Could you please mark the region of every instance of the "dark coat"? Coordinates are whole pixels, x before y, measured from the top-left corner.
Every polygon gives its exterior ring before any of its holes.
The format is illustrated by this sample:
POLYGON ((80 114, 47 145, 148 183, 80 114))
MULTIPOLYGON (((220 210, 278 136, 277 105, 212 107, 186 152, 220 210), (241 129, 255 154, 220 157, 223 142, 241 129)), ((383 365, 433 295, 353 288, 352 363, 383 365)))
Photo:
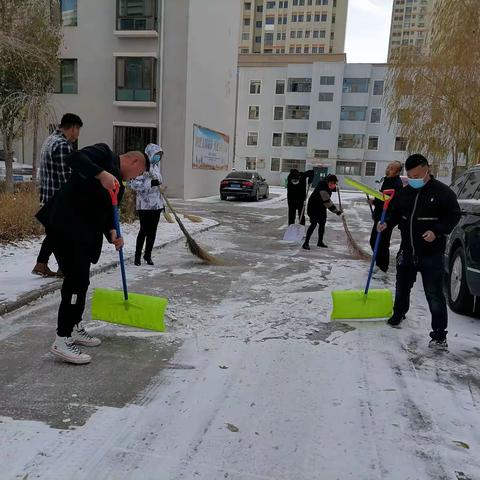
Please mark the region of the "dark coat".
POLYGON ((97 262, 101 252, 104 234, 110 242, 110 230, 114 229, 113 211, 111 199, 108 192, 95 177, 104 170, 112 174, 118 179, 120 186, 120 191, 118 196, 119 202, 123 195, 124 189, 120 172, 120 163, 119 159, 106 144, 97 144, 84 148, 70 155, 66 161, 72 172, 68 181, 36 215, 37 219, 44 225, 49 234, 60 235, 64 241, 79 242, 84 250, 88 252, 92 264, 97 262))
POLYGON ((329 197, 331 197, 332 190, 330 190, 326 181, 322 180, 318 184, 315 188, 310 197, 308 203, 307 209, 307 213, 310 218, 322 218, 326 216, 326 210, 327 208, 334 213, 338 213, 338 210, 329 197))
POLYGON ((409 186, 402 188, 392 201, 391 207, 389 207, 390 214, 387 213, 387 224, 392 227, 398 225, 401 235, 401 250, 419 257, 428 255, 445 253, 446 239, 460 219, 460 208, 455 194, 449 187, 432 177, 421 189, 415 189, 409 186), (432 242, 426 242, 421 236, 428 230, 433 231, 437 238, 432 242))
POLYGON ((290 205, 302 205, 305 200, 306 194, 307 179, 309 184, 311 184, 313 180, 314 172, 313 170, 309 170, 305 172, 299 172, 296 170, 292 170, 289 174, 287 178, 287 200, 290 205))
MULTIPOLYGON (((391 178, 389 177, 385 177, 380 190, 382 192, 385 190, 393 189, 397 195, 403 187, 403 183, 399 175, 391 178)), ((384 202, 376 198, 375 198, 373 202, 374 208, 373 215, 373 219, 378 222, 381 218, 382 211, 384 202)))

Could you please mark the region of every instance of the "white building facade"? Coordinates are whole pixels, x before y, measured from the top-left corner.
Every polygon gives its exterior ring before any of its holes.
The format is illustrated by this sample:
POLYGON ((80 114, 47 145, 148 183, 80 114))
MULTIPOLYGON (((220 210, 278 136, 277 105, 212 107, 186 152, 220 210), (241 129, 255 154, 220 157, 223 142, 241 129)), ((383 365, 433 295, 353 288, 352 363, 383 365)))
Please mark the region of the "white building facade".
MULTIPOLYGON (((56 124, 65 112, 78 113, 84 123, 78 144, 78 148, 98 142, 108 143, 117 154, 129 150, 143 150, 148 142, 161 143, 165 153, 162 162, 162 172, 171 195, 187 198, 192 198, 216 193, 221 179, 232 166, 236 95, 236 79, 240 7, 238 0, 62 0, 63 42, 57 91, 52 100, 55 116, 49 123, 56 124), (211 160, 223 162, 221 169, 204 162, 200 167, 194 164, 194 126, 203 127, 203 132, 212 132, 221 139, 221 157, 211 160)), ((27 153, 17 144, 15 156, 31 164, 31 139, 27 139, 27 153)), ((46 125, 39 142, 49 133, 46 125)))
POLYGON ((270 58, 257 59, 251 55, 239 56, 239 83, 236 139, 235 170, 256 170, 272 185, 283 184, 291 168, 296 168, 301 171, 316 167, 321 175, 335 173, 341 178, 346 174, 374 186, 383 177, 386 165, 393 160, 403 161, 406 157, 406 140, 395 134, 395 127, 390 128, 387 114, 382 104, 386 65, 364 64, 347 64, 344 55, 277 56, 270 58))

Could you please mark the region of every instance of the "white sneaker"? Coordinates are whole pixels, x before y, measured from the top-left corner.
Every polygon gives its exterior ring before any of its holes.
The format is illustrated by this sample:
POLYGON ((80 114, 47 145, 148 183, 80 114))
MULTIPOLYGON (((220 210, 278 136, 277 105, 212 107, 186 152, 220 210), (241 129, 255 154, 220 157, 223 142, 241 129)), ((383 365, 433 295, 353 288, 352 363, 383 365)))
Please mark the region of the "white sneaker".
POLYGON ((78 345, 93 347, 99 346, 102 342, 99 338, 91 336, 83 327, 81 323, 74 327, 72 333, 72 337, 74 342, 78 345))
POLYGON ((50 349, 51 353, 60 357, 66 362, 77 364, 85 364, 90 363, 91 359, 89 355, 82 353, 76 345, 72 338, 73 337, 61 337, 57 335, 55 341, 50 349))

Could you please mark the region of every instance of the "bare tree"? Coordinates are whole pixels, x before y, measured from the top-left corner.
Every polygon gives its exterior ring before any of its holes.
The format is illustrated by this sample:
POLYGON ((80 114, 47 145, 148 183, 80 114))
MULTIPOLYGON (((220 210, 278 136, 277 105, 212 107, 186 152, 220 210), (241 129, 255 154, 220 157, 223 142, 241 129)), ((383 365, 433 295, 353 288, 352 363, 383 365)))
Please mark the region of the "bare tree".
POLYGON ((0 129, 3 139, 6 161, 6 183, 7 191, 13 191, 13 180, 12 149, 14 141, 21 136, 26 126, 36 122, 47 108, 49 97, 53 90, 58 67, 58 52, 61 40, 59 24, 51 21, 51 0, 0 0, 0 57, 2 61, 0 65, 0 129))
POLYGON ((396 49, 389 66, 384 101, 389 113, 390 124, 408 141, 408 151, 422 151, 432 158, 435 166, 441 165, 447 157, 453 158, 454 174, 459 157, 463 156, 471 163, 477 163, 480 159, 480 98, 478 94, 480 87, 480 4, 477 0, 459 0, 454 2, 447 0, 437 0, 433 15, 430 53, 426 56, 414 46, 403 46, 396 49), (399 116, 403 120, 398 123, 399 116))

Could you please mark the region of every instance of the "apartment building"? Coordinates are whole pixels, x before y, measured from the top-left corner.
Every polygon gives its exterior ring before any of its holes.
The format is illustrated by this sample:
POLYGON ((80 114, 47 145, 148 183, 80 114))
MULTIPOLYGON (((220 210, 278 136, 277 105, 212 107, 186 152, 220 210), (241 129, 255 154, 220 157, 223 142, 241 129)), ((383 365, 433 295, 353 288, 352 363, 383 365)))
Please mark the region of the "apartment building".
POLYGON ((348 0, 241 0, 239 54, 261 53, 266 54, 289 54, 344 53, 348 0))
POLYGON ((386 64, 347 64, 345 55, 293 55, 277 56, 239 55, 239 82, 235 166, 237 170, 256 170, 271 184, 282 184, 292 167, 302 171, 315 167, 323 175, 334 173, 340 176, 349 175, 373 186, 378 186, 377 182, 383 176, 386 165, 393 160, 403 161, 406 156, 406 140, 395 133, 395 127, 390 128, 387 113, 383 106, 384 84, 387 68, 386 64))
POLYGON ((65 112, 79 113, 84 122, 78 147, 100 142, 108 143, 116 153, 137 149, 142 151, 149 142, 160 142, 165 152, 161 170, 172 195, 189 198, 217 193, 219 181, 232 166, 235 111, 239 5, 236 0, 113 0, 61 0, 64 39, 57 89, 52 102, 56 118, 51 122, 58 121, 65 112))
POLYGON ((431 29, 431 23, 435 0, 394 0, 392 10, 392 15, 389 45, 389 53, 388 58, 390 58, 394 49, 402 45, 413 45, 421 48, 424 53, 428 52, 431 29))

